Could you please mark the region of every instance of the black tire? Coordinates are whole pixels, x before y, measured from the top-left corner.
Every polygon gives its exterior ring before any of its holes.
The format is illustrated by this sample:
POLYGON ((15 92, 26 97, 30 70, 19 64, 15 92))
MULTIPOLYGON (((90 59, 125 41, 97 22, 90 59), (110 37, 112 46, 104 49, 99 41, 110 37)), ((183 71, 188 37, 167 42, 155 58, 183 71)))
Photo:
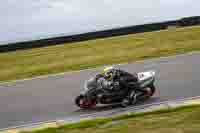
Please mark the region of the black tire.
POLYGON ((93 102, 87 105, 81 105, 80 102, 82 99, 84 102, 84 96, 80 95, 81 96, 77 96, 75 100, 75 104, 79 107, 83 109, 89 109, 94 107, 95 105, 96 107, 97 102, 95 101, 91 101, 93 102))
POLYGON ((156 90, 155 85, 153 84, 148 87, 152 90, 151 91, 150 97, 152 97, 154 94, 156 90))
POLYGON ((79 107, 81 108, 80 103, 80 101, 83 97, 84 99, 84 97, 80 95, 81 96, 77 96, 75 100, 75 104, 79 107))

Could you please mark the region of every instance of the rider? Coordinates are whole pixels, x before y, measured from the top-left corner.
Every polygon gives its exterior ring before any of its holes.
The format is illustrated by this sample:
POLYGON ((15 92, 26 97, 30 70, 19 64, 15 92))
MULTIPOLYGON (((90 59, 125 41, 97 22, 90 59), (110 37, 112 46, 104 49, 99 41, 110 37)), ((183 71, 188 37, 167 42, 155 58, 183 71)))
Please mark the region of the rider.
POLYGON ((119 69, 114 68, 113 66, 108 66, 110 67, 106 67, 101 74, 97 75, 97 78, 102 77, 106 79, 107 84, 108 84, 111 86, 105 89, 109 89, 114 92, 123 89, 137 88, 139 87, 138 84, 138 79, 137 75, 131 74, 125 71, 123 71, 119 69))
POLYGON ((105 68, 102 73, 101 73, 96 76, 96 80, 98 81, 98 79, 102 79, 101 82, 102 85, 103 83, 103 89, 109 90, 110 91, 110 95, 112 95, 114 96, 118 94, 120 95, 120 92, 125 92, 120 90, 127 89, 127 97, 124 98, 122 102, 125 105, 129 104, 130 98, 132 103, 135 103, 138 96, 141 96, 145 94, 146 93, 150 93, 146 90, 141 88, 139 83, 138 80, 137 74, 131 74, 125 71, 118 69, 115 68, 111 66, 105 68), (138 90, 136 91, 140 93, 134 93, 136 92, 131 90, 138 90))

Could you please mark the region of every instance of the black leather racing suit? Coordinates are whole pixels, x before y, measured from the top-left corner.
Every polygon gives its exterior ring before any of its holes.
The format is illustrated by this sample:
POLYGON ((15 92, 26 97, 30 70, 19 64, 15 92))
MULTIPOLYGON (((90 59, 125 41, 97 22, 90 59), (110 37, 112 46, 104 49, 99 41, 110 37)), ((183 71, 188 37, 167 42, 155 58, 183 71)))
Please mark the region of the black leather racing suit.
MULTIPOLYGON (((131 74, 125 71, 120 70, 116 69, 114 70, 113 71, 113 81, 114 83, 117 82, 119 83, 120 89, 131 89, 136 88, 134 89, 139 89, 138 78, 136 74, 131 74)), ((115 88, 116 87, 112 88, 115 89, 115 88)))
MULTIPOLYGON (((109 91, 111 95, 119 95, 125 91, 127 91, 127 92, 132 89, 138 89, 138 90, 140 89, 138 81, 138 78, 136 74, 131 74, 125 71, 124 71, 117 69, 113 69, 112 72, 112 80, 108 82, 112 82, 112 85, 110 87, 106 88, 105 89, 109 91)), ((96 79, 103 77, 105 76, 101 74, 97 74, 99 75, 96 75, 96 79)))

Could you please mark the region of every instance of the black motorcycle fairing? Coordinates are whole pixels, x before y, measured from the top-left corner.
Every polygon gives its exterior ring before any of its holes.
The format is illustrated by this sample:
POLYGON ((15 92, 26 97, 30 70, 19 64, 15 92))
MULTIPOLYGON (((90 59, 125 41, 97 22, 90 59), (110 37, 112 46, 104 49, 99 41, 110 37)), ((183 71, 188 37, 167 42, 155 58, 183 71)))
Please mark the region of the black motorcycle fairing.
POLYGON ((125 73, 121 74, 118 78, 121 80, 115 79, 116 80, 107 80, 110 82, 105 82, 104 83, 105 79, 100 79, 105 77, 100 76, 96 76, 91 78, 85 82, 84 89, 80 95, 76 97, 75 101, 76 105, 80 107, 81 108, 90 108, 95 107, 97 103, 106 104, 120 103, 124 106, 125 105, 134 104, 138 101, 147 99, 151 97, 155 92, 154 79, 155 81, 155 72, 151 71, 147 71, 149 72, 145 72, 137 73, 137 76, 140 74, 144 74, 145 77, 141 78, 134 76, 132 77, 129 72, 129 74, 125 73), (129 101, 128 104, 124 104, 124 100, 129 101), (136 78, 138 78, 138 80, 136 83, 136 78), (112 85, 111 82, 109 81, 112 81, 112 85), (112 87, 110 88, 107 87, 112 87), (140 90, 145 90, 143 91, 140 90))
MULTIPOLYGON (((100 76, 99 75, 99 79, 95 77, 90 78, 89 80, 85 82, 84 89, 81 94, 83 96, 87 99, 85 100, 95 100, 100 103, 105 104, 113 103, 114 102, 118 102, 122 100, 126 97, 128 97, 130 92, 134 90, 142 92, 143 92, 145 95, 146 91, 141 91, 143 90, 142 86, 142 83, 143 85, 148 84, 153 84, 154 80, 154 78, 151 79, 153 80, 147 80, 148 83, 143 82, 143 83, 140 82, 139 84, 138 79, 136 83, 136 77, 131 75, 129 72, 127 75, 127 72, 122 72, 121 77, 117 77, 120 79, 115 79, 113 82, 113 84, 108 84, 104 78, 100 76), (118 81, 118 87, 114 86, 116 81, 117 83, 118 81), (110 89, 108 89, 108 87, 113 87, 110 89)), ((143 86, 143 87, 147 87, 145 86, 143 86)))

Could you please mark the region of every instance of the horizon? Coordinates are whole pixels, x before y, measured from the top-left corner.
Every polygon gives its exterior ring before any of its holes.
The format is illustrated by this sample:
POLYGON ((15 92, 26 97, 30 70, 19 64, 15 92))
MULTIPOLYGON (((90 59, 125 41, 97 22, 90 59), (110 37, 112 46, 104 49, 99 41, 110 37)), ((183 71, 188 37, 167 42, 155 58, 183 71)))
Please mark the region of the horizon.
POLYGON ((83 33, 97 31, 121 27, 125 27, 150 23, 179 19, 183 17, 194 16, 198 16, 200 15, 197 11, 200 9, 199 6, 200 2, 193 0, 167 0, 169 1, 161 0, 153 0, 145 1, 143 0, 135 2, 131 0, 127 0, 126 3, 124 1, 104 0, 100 1, 94 0, 93 1, 89 0, 84 1, 76 0, 68 0, 70 1, 59 0, 55 1, 51 0, 39 0, 35 1, 31 0, 25 0, 21 1, 13 0, 9 0, 1 2, 5 4, 0 5, 0 13, 1 17, 0 26, 1 29, 0 34, 0 45, 4 42, 14 41, 21 40, 28 40, 34 38, 41 38, 63 34, 66 35, 78 34, 83 33))

